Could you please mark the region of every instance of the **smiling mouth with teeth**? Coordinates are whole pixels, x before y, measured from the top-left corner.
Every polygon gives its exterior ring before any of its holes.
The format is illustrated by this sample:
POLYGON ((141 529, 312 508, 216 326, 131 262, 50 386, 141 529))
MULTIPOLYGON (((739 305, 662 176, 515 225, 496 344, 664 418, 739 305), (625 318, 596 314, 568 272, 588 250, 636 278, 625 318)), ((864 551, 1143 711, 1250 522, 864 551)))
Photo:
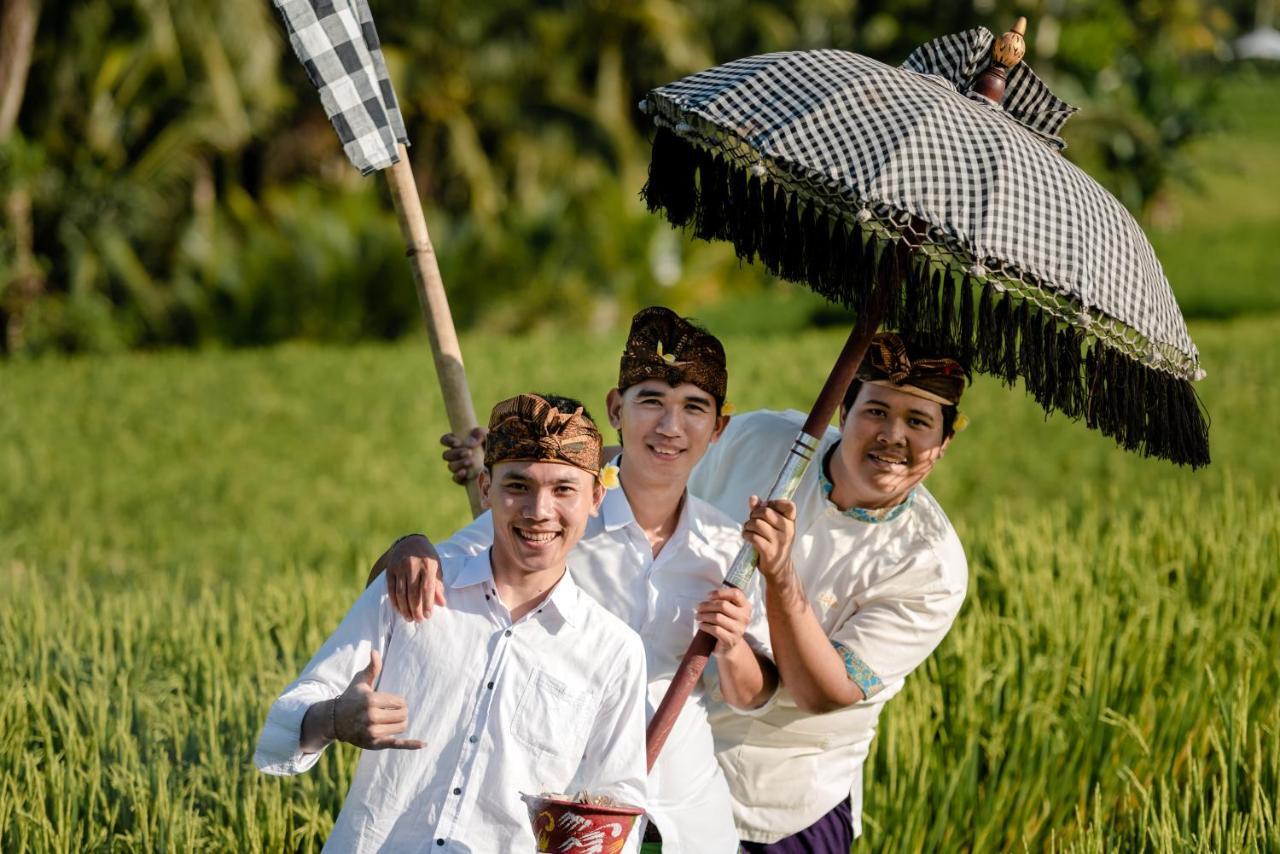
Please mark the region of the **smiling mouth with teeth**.
POLYGON ((532 543, 539 544, 543 544, 551 542, 559 536, 559 532, 547 532, 529 531, 521 529, 516 529, 517 534, 521 540, 532 543))
POLYGON ((656 455, 663 458, 672 459, 678 456, 681 452, 679 449, 670 449, 672 450, 661 449, 653 446, 649 446, 649 449, 656 455))
POLYGON ((880 455, 873 452, 867 455, 872 459, 890 465, 906 465, 906 460, 903 458, 893 458, 880 455))

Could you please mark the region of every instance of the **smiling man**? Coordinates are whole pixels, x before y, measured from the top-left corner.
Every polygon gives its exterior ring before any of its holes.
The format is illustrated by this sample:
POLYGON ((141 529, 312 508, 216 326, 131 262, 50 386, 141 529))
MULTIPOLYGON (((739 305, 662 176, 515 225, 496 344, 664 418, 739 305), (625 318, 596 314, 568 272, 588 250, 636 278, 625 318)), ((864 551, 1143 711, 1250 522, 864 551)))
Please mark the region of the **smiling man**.
POLYGON ((363 748, 349 793, 324 849, 335 851, 417 851, 468 852, 533 851, 536 844, 520 793, 585 791, 635 805, 644 805, 644 650, 636 634, 577 587, 565 563, 604 498, 599 480, 602 437, 576 400, 524 394, 498 404, 492 412, 480 488, 492 515, 492 546, 475 554, 444 558, 441 567, 451 606, 429 623, 411 623, 396 615, 382 584, 369 586, 335 632, 271 708, 253 759, 260 771, 281 775, 308 771, 328 744, 339 739, 363 748))
POLYGON ((967 373, 955 360, 911 349, 898 335, 877 335, 843 403, 841 430, 829 429, 792 502, 760 503, 805 418, 800 412, 753 412, 738 416, 693 474, 689 489, 748 522, 744 528, 759 552, 771 644, 784 687, 766 713, 750 720, 724 707, 712 712, 717 748, 734 796, 736 821, 745 852, 845 854, 861 827, 862 772, 882 708, 944 637, 964 600, 968 569, 962 546, 944 512, 922 484, 951 442, 967 373))
MULTIPOLYGON (((752 624, 752 596, 719 586, 741 542, 740 526, 714 507, 686 492, 689 474, 730 421, 722 412, 728 382, 723 345, 713 336, 668 309, 652 306, 635 315, 619 366, 618 386, 607 394, 609 420, 622 436, 623 452, 615 462, 621 489, 611 489, 568 562, 576 583, 642 635, 647 657, 649 715, 664 695, 679 662, 699 625, 718 638, 715 654, 722 695, 735 709, 760 708, 774 692, 777 674, 767 656, 767 631, 758 607, 752 624)), ((715 757, 705 698, 699 686, 682 711, 648 780, 648 817, 661 831, 664 854, 732 854, 738 850, 729 790, 715 757)), ((403 538, 375 564, 374 572, 388 566, 387 581, 400 612, 419 618, 427 616, 433 603, 453 605, 436 584, 435 555, 425 537, 403 538)), ((494 535, 490 517, 484 515, 439 547, 444 557, 483 550, 494 535)), ((445 456, 461 464, 469 451, 445 456)))

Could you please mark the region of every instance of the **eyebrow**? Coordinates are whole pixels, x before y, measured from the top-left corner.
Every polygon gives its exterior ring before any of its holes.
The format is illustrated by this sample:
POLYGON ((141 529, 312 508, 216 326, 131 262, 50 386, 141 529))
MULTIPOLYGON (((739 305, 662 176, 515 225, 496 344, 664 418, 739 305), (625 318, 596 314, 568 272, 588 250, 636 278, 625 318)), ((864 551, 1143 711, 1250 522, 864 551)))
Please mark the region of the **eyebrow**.
MULTIPOLYGON (((642 389, 637 394, 637 399, 665 399, 669 393, 655 389, 642 389)), ((708 407, 712 405, 712 398, 708 395, 703 395, 691 393, 685 396, 685 402, 690 403, 697 403, 708 407)))
MULTIPOLYGON (((908 414, 927 420, 932 421, 934 417, 932 414, 922 410, 912 408, 907 410, 908 414)), ((886 409, 892 408, 887 402, 876 399, 866 399, 863 405, 869 405, 874 404, 886 409)))
MULTIPOLYGON (((502 479, 503 483, 537 484, 535 479, 523 474, 515 473, 506 474, 502 479)), ((556 478, 549 483, 552 485, 558 486, 563 485, 577 485, 578 481, 571 475, 556 478)))

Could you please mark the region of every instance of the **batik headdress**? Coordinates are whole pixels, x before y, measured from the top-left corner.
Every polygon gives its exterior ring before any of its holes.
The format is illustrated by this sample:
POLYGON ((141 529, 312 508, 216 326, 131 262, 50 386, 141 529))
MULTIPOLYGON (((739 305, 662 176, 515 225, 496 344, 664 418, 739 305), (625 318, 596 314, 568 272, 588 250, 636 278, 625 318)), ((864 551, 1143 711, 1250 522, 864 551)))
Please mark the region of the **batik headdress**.
POLYGON ((579 405, 572 413, 563 412, 542 397, 534 394, 523 394, 497 403, 490 416, 485 444, 485 466, 490 468, 499 462, 520 461, 537 461, 561 463, 575 466, 597 476, 601 466, 602 438, 595 424, 579 405))
POLYGON ((895 333, 880 333, 875 336, 858 370, 857 378, 865 383, 887 387, 944 405, 957 405, 967 381, 967 371, 957 360, 944 357, 922 357, 914 358, 902 338, 895 333))
POLYGON ((687 382, 697 386, 712 396, 720 406, 724 404, 727 387, 727 373, 724 349, 717 338, 666 307, 652 307, 641 310, 633 317, 630 332, 620 364, 618 387, 623 390, 639 382, 651 379, 663 380, 674 386, 687 382))

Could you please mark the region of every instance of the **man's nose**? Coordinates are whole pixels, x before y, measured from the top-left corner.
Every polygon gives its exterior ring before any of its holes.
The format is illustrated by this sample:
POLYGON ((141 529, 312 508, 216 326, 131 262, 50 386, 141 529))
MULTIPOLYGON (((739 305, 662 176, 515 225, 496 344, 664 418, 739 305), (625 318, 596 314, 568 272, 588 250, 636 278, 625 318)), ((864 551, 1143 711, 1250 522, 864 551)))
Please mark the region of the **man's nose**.
POLYGON ((880 434, 881 440, 888 444, 898 444, 904 442, 906 433, 904 423, 899 419, 889 419, 882 427, 880 434))
POLYGON ((527 497, 524 508, 524 516, 529 519, 542 520, 551 518, 552 514, 554 497, 549 489, 537 489, 530 492, 527 497))
POLYGON ((657 429, 661 434, 669 436, 678 436, 682 431, 681 418, 681 414, 679 410, 675 408, 665 408, 663 414, 658 423, 657 429))

